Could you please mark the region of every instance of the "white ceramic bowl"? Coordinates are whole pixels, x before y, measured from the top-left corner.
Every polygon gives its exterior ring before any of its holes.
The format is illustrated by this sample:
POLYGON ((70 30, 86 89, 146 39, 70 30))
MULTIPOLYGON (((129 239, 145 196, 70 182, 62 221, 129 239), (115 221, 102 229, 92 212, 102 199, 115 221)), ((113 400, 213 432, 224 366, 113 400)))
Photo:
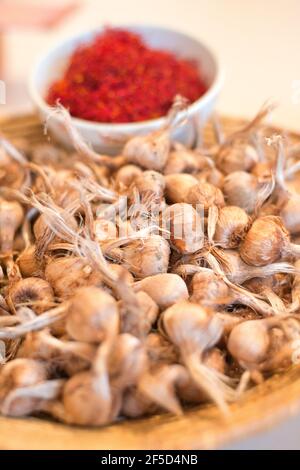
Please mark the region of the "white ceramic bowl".
MULTIPOLYGON (((193 59, 198 62, 208 86, 207 92, 199 99, 189 106, 188 117, 185 122, 174 130, 174 137, 189 146, 194 142, 195 132, 194 120, 198 118, 200 124, 205 122, 213 110, 223 82, 223 76, 215 54, 203 43, 185 34, 165 28, 149 26, 122 26, 122 28, 133 31, 141 35, 147 44, 154 48, 159 48, 171 51, 180 57, 193 59)), ((62 43, 44 55, 34 68, 30 80, 29 87, 30 95, 42 119, 46 120, 49 115, 50 109, 45 100, 45 96, 50 85, 63 74, 71 54, 79 45, 87 43, 102 31, 101 28, 94 31, 80 34, 62 43)), ((160 118, 141 122, 124 124, 98 123, 76 118, 72 118, 74 124, 85 140, 97 151, 109 154, 117 154, 125 141, 131 136, 141 134, 146 134, 157 129, 163 125, 165 118, 160 118)), ((58 116, 53 116, 48 121, 48 128, 60 142, 66 145, 70 145, 70 140, 58 116)))

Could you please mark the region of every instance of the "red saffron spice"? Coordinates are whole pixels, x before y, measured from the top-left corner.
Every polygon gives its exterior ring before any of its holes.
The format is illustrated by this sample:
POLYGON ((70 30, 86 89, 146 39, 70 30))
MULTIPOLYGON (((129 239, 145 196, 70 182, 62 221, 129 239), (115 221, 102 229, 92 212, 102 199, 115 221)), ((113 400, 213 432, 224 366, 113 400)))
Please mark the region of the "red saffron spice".
POLYGON ((108 123, 120 123, 135 122, 158 118, 166 114, 172 104, 173 99, 176 94, 180 94, 193 102, 206 92, 207 87, 200 73, 198 65, 192 61, 180 59, 168 51, 158 50, 149 48, 138 35, 125 30, 115 29, 107 29, 104 33, 96 37, 90 44, 81 46, 74 52, 64 76, 50 87, 47 98, 48 104, 55 105, 58 100, 69 110, 72 116, 87 120, 108 123))

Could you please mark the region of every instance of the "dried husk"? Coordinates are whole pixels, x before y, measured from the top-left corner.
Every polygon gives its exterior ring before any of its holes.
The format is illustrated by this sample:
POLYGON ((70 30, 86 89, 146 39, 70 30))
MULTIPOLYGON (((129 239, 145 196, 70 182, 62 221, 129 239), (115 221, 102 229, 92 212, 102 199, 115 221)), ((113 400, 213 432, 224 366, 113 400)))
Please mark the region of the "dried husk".
POLYGON ((181 174, 171 174, 165 176, 165 192, 166 198, 169 203, 178 203, 185 202, 187 194, 191 188, 198 184, 197 179, 192 175, 183 173, 181 174))
POLYGON ((227 250, 214 249, 214 254, 215 256, 221 264, 225 274, 228 279, 235 284, 242 284, 248 280, 256 277, 261 278, 279 273, 291 274, 295 273, 295 269, 293 265, 286 262, 279 262, 261 266, 256 266, 245 263, 237 251, 227 249, 227 250))
POLYGON ((134 184, 135 189, 137 190, 140 196, 141 202, 142 204, 147 202, 148 198, 153 204, 160 203, 163 197, 165 188, 165 180, 163 176, 159 173, 155 171, 148 170, 143 172, 142 174, 135 179, 134 184))
POLYGON ((51 259, 46 266, 45 271, 45 278, 51 285, 56 296, 62 299, 66 299, 72 297, 78 288, 88 286, 101 286, 103 281, 103 276, 86 261, 79 257, 70 256, 68 257, 64 257, 51 259))
MULTIPOLYGON (((159 235, 152 235, 147 238, 142 238, 144 239, 131 241, 122 250, 115 252, 116 256, 116 259, 120 259, 125 267, 137 278, 142 278, 161 273, 167 272, 169 263, 170 249, 168 242, 164 238, 159 235)), ((109 250, 107 252, 109 256, 114 256, 114 252, 109 250)))
POLYGON ((224 184, 224 180, 225 178, 222 172, 216 168, 212 167, 205 170, 203 170, 195 175, 195 176, 200 183, 205 182, 209 183, 222 190, 224 184))
POLYGON ((184 201, 192 205, 198 210, 207 213, 209 208, 214 205, 218 207, 223 207, 225 203, 223 195, 221 190, 213 185, 207 182, 198 183, 190 188, 185 197, 184 201))
POLYGON ((247 264, 255 266, 264 266, 282 259, 289 252, 289 235, 280 218, 273 216, 265 216, 255 220, 244 239, 239 251, 241 257, 247 264))
POLYGON ((202 169, 206 164, 205 158, 202 158, 193 151, 185 147, 181 144, 175 142, 175 148, 170 152, 165 166, 163 171, 164 175, 167 175, 183 173, 196 173, 202 169))
POLYGON ((141 376, 147 368, 148 360, 145 348, 142 342, 132 334, 124 333, 118 336, 114 344, 114 347, 108 359, 108 370, 112 387, 118 390, 121 395, 126 389, 127 389, 136 384, 141 376))
POLYGON ((241 171, 230 173, 225 179, 223 187, 223 192, 227 205, 237 206, 245 210, 249 214, 251 214, 259 208, 270 195, 274 188, 274 183, 271 176, 267 179, 260 180, 253 174, 241 171))
POLYGON ((120 331, 123 333, 128 333, 139 338, 143 338, 148 335, 157 319, 159 314, 159 310, 158 306, 152 298, 144 291, 139 291, 136 295, 137 306, 133 305, 123 300, 119 302, 120 324, 120 331))
POLYGON ((186 284, 181 277, 175 274, 169 273, 165 273, 159 274, 153 276, 149 276, 138 282, 134 286, 135 291, 143 291, 147 293, 155 302, 159 308, 163 310, 179 301, 183 300, 187 300, 189 296, 188 290, 186 284))
POLYGON ((216 225, 214 235, 214 239, 215 243, 223 248, 236 248, 244 237, 248 230, 250 226, 250 220, 248 215, 242 208, 235 206, 226 206, 219 209, 218 215, 218 219, 216 225))
POLYGON ((96 242, 97 241, 101 246, 102 242, 112 239, 115 239, 118 235, 118 230, 116 225, 112 221, 102 218, 98 218, 94 220, 93 225, 93 230, 96 242))
POLYGON ((258 365, 267 358, 269 349, 271 344, 270 330, 281 325, 282 320, 275 318, 268 319, 262 319, 243 322, 234 327, 231 332, 228 341, 228 350, 232 356, 236 358, 242 367, 246 369, 257 369, 258 365))
POLYGON ((18 266, 23 277, 28 277, 39 276, 41 273, 43 265, 43 261, 38 259, 36 255, 36 245, 29 245, 24 249, 18 257, 16 263, 17 261, 18 266))
POLYGON ((156 131, 146 137, 142 136, 137 136, 130 139, 126 144, 123 150, 123 154, 130 163, 138 165, 146 169, 160 171, 163 169, 167 161, 171 143, 170 138, 170 134, 168 129, 164 129, 162 130, 156 131))
POLYGON ((79 288, 71 299, 70 305, 66 322, 66 330, 72 339, 89 343, 99 343, 116 335, 119 328, 119 317, 117 303, 115 299, 101 288, 88 286, 79 288))
POLYGON ((46 380, 48 375, 47 370, 43 362, 27 358, 17 358, 1 367, 0 372, 0 402, 1 404, 9 392, 15 389, 35 385, 46 380))
POLYGON ((24 305, 30 306, 37 314, 41 314, 54 304, 54 293, 52 287, 47 281, 40 278, 32 277, 27 277, 29 278, 22 279, 13 284, 8 290, 7 301, 10 306, 14 309, 24 305))
POLYGON ((129 165, 125 165, 118 170, 115 175, 115 183, 117 187, 122 188, 129 188, 131 184, 135 181, 135 179, 143 174, 143 172, 141 168, 137 166, 132 164, 127 164, 129 165))
POLYGON ((180 357, 178 348, 174 344, 170 342, 166 336, 158 332, 151 332, 145 340, 145 344, 150 364, 150 366, 156 367, 160 364, 170 364, 179 362, 180 357))
POLYGON ((168 231, 170 231, 170 242, 174 249, 183 254, 190 254, 202 249, 204 245, 203 220, 201 216, 191 205, 184 203, 178 203, 170 206, 163 212, 163 218, 164 228, 168 231))
POLYGON ((11 255, 12 251, 14 238, 17 230, 20 226, 23 221, 24 216, 24 212, 22 206, 18 202, 14 201, 7 201, 1 198, 0 201, 0 241, 1 253, 4 255, 11 255))
POLYGON ((218 305, 218 303, 226 303, 229 298, 229 289, 225 282, 212 271, 207 269, 197 273, 193 275, 191 283, 191 289, 192 293, 190 298, 191 302, 196 303, 205 307, 214 307, 218 305))
POLYGON ((217 165, 220 170, 227 175, 237 171, 250 171, 257 162, 259 158, 257 152, 254 147, 245 142, 245 143, 236 144, 233 146, 227 146, 222 148, 218 154, 216 159, 217 165))

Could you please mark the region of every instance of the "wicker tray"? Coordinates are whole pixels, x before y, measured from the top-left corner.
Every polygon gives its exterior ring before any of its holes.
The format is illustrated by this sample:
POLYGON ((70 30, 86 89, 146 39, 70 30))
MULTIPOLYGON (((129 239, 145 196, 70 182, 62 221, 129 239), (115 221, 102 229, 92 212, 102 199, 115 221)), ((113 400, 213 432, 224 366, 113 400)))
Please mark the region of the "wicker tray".
MULTIPOLYGON (((231 441, 266 429, 295 414, 300 411, 300 367, 294 367, 282 374, 275 375, 264 383, 248 391, 239 402, 230 406, 231 410, 230 418, 225 420, 214 406, 208 405, 204 407, 187 410, 183 417, 175 417, 165 414, 149 418, 136 420, 125 420, 113 425, 98 429, 71 427, 50 421, 30 418, 26 419, 14 419, 0 418, 0 449, 110 449, 211 449, 227 444, 231 441)), ((32 143, 42 142, 46 139, 41 125, 35 115, 25 115, 0 120, 0 131, 12 140, 25 139, 32 143)), ((223 118, 224 132, 229 132, 238 128, 244 122, 239 119, 223 118)), ((208 127, 205 132, 205 141, 211 141, 213 137, 212 129, 208 127)), ((300 141, 300 137, 295 134, 288 134, 292 140, 300 141)), ((275 131, 271 128, 270 133, 275 131)))

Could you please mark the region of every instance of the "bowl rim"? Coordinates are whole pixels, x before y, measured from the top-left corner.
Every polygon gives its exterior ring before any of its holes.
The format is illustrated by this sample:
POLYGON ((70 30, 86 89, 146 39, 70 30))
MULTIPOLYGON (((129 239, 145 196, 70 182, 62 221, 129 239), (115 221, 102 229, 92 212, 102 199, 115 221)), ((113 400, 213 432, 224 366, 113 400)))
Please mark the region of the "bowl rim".
MULTIPOLYGON (((110 27, 140 32, 142 35, 142 30, 156 30, 162 32, 178 34, 196 42, 203 47, 215 64, 215 74, 211 84, 203 95, 187 107, 187 109, 178 113, 178 121, 183 120, 187 112, 190 114, 196 111, 200 104, 203 106, 219 93, 224 82, 225 75, 218 56, 212 47, 207 45, 206 42, 194 37, 187 33, 177 29, 149 24, 140 24, 135 24, 113 25, 110 27)), ((48 104, 39 91, 36 82, 39 70, 49 56, 58 51, 64 47, 89 36, 91 37, 101 33, 105 28, 104 24, 102 26, 88 30, 84 30, 78 33, 56 42, 53 46, 47 49, 36 61, 29 76, 28 87, 30 97, 35 106, 42 110, 43 113, 51 115, 53 107, 48 104)), ((120 132, 138 132, 146 128, 158 128, 164 125, 166 121, 166 116, 148 120, 124 123, 105 123, 87 120, 72 116, 72 120, 76 126, 83 130, 94 130, 105 131, 112 130, 120 132)), ((60 116, 52 117, 59 121, 63 121, 60 116)))

